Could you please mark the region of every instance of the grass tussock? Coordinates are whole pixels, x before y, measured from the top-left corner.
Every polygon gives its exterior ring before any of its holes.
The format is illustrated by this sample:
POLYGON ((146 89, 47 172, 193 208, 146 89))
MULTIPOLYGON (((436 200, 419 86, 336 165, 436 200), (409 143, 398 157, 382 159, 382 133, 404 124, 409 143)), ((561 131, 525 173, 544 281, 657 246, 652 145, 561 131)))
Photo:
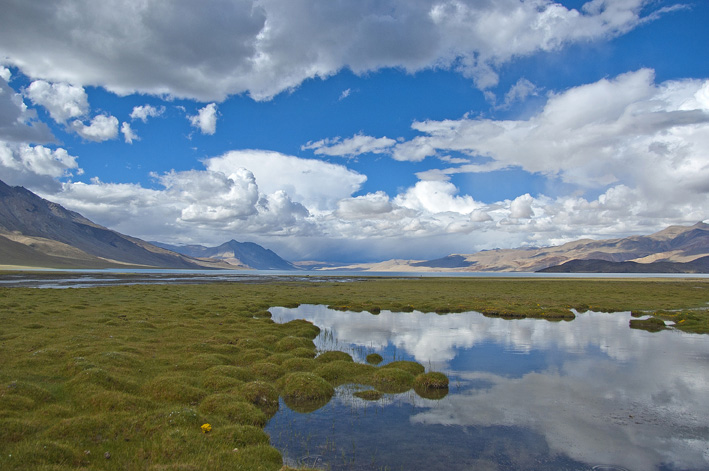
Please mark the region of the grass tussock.
POLYGON ((270 446, 262 428, 281 396, 288 406, 305 413, 326 403, 334 386, 351 383, 377 388, 361 394, 372 397, 413 388, 419 395, 440 396, 448 389, 422 386, 419 381, 421 365, 397 362, 381 367, 353 362, 350 355, 339 353, 317 355, 312 341, 321 330, 310 322, 299 320, 280 325, 270 319, 269 307, 319 303, 352 311, 454 312, 473 311, 507 318, 538 317, 554 320, 574 318, 571 310, 634 311, 674 322, 673 328, 690 332, 709 333, 709 280, 447 279, 373 279, 348 283, 274 282, 259 284, 139 285, 57 290, 0 287, 0 470, 130 469, 169 470, 234 469, 277 471, 283 467, 280 453, 270 446), (211 424, 209 433, 202 432, 203 424, 211 424))
POLYGON ((405 370, 394 368, 381 368, 372 375, 372 385, 375 386, 378 391, 385 393, 402 393, 410 390, 413 386, 414 378, 413 374, 405 370))

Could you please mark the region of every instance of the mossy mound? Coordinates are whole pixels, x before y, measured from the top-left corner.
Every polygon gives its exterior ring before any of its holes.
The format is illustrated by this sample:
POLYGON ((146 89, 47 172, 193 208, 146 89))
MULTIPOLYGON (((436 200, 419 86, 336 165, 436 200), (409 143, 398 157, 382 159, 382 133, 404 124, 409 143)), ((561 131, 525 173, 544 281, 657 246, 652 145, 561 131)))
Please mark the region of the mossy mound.
POLYGON ((371 401, 375 401, 381 399, 383 393, 377 390, 372 389, 368 390, 358 391, 353 394, 354 396, 364 400, 371 401))
POLYGON ((62 466, 58 469, 74 468, 81 466, 84 456, 80 451, 64 443, 53 441, 22 441, 13 449, 12 458, 14 462, 23 464, 21 469, 40 469, 40 467, 57 466, 62 466))
POLYGON ((206 391, 193 385, 193 378, 183 374, 175 374, 173 375, 163 375, 149 381, 142 388, 142 392, 154 399, 169 402, 176 402, 188 404, 198 402, 206 395, 206 391))
POLYGON ((273 348, 275 352, 287 352, 295 349, 300 347, 312 350, 315 350, 315 345, 312 340, 307 338, 301 337, 292 336, 288 336, 276 342, 273 348))
POLYGON ((269 442, 269 435, 260 428, 254 426, 244 425, 229 425, 227 426, 218 427, 211 432, 213 439, 227 444, 228 446, 241 448, 242 447, 262 444, 266 446, 269 442))
POLYGON ((100 363, 110 366, 129 368, 139 368, 143 363, 142 357, 134 353, 114 351, 109 351, 100 355, 98 359, 100 363))
POLYGON ((149 409, 155 405, 153 401, 141 395, 132 394, 119 391, 113 391, 103 390, 98 388, 91 390, 86 390, 84 394, 76 405, 81 410, 88 409, 97 412, 134 412, 149 409))
POLYGON ((83 415, 74 417, 62 419, 43 434, 50 439, 62 440, 68 438, 81 442, 85 442, 100 443, 110 436, 112 427, 110 422, 102 417, 90 415, 83 415))
POLYGON ((311 349, 303 347, 299 347, 289 351, 289 354, 294 357, 306 358, 310 359, 315 358, 316 354, 315 349, 311 349))
POLYGON ((412 361, 405 361, 395 361, 382 366, 381 368, 395 368, 401 370, 407 371, 414 376, 416 376, 425 372, 424 366, 419 363, 412 361))
POLYGON ((202 371, 214 366, 227 365, 231 362, 228 356, 221 354, 215 354, 201 353, 203 354, 198 354, 191 357, 186 361, 180 365, 180 369, 198 370, 202 371))
POLYGON ((263 361, 271 355, 271 352, 265 349, 261 348, 257 348, 255 349, 242 351, 234 360, 235 366, 247 366, 255 362, 263 361))
POLYGON ((316 326, 312 323, 308 321, 300 319, 296 319, 283 324, 291 335, 301 337, 312 340, 315 339, 320 332, 320 328, 316 326))
POLYGON ((281 366, 288 372, 293 372, 312 371, 318 365, 313 359, 309 358, 294 357, 284 361, 281 366))
POLYGON ((33 409, 36 405, 36 401, 28 397, 17 395, 11 395, 8 394, 4 395, 0 395, 0 418, 12 416, 21 411, 28 411, 33 409))
POLYGON ((49 402, 54 400, 54 397, 52 393, 46 389, 33 383, 22 381, 11 381, 0 393, 0 397, 6 395, 16 395, 28 398, 34 401, 41 402, 49 402))
POLYGON ((335 361, 341 361, 352 362, 354 361, 351 355, 345 352, 339 351, 326 351, 317 356, 315 360, 320 363, 327 363, 335 361))
POLYGON ((438 400, 448 395, 449 390, 448 388, 449 380, 445 374, 438 372, 431 372, 418 375, 414 379, 414 391, 421 397, 427 399, 438 400))
POLYGON ((247 369, 243 367, 234 366, 230 365, 221 365, 212 367, 207 370, 207 375, 221 375, 226 376, 245 382, 251 381, 255 379, 253 373, 247 369))
POLYGON ((316 368, 313 372, 335 386, 343 384, 364 381, 363 378, 369 377, 376 369, 375 367, 349 361, 338 360, 326 363, 316 368))
POLYGON ((249 368, 249 372, 250 370, 256 379, 263 380, 268 380, 272 381, 277 379, 282 376, 287 371, 281 365, 265 362, 255 362, 249 368))
POLYGON ((39 425, 32 421, 13 418, 4 418, 0 420, 0 443, 5 443, 18 442, 36 433, 39 429, 39 425))
POLYGON ((629 323, 630 328, 644 330, 651 332, 655 332, 666 329, 666 323, 661 319, 656 317, 652 317, 647 319, 631 319, 629 323))
POLYGON ((135 392, 138 388, 138 384, 123 376, 118 375, 114 373, 110 373, 102 368, 92 368, 76 373, 73 378, 68 381, 67 385, 75 391, 79 392, 85 388, 91 386, 98 386, 108 390, 117 390, 127 392, 135 392))
POLYGON ((396 368, 380 368, 371 377, 371 384, 383 393, 389 393, 393 394, 406 392, 412 388, 414 379, 414 375, 407 371, 396 368))
POLYGON ((262 427, 266 425, 267 419, 266 415, 257 407, 251 403, 244 400, 241 394, 225 393, 210 395, 204 399, 198 408, 200 412, 207 415, 212 414, 222 415, 232 422, 243 425, 250 425, 262 427))
POLYGON ((438 372, 429 372, 417 375, 414 380, 414 386, 425 390, 430 389, 443 389, 448 388, 449 384, 449 379, 445 374, 438 372))
POLYGON ((289 353, 275 353, 266 358, 264 361, 270 363, 274 364, 281 365, 284 361, 293 357, 294 356, 289 353))
POLYGON ((374 365, 378 365, 383 361, 383 357, 380 354, 376 353, 371 353, 366 356, 366 360, 368 364, 374 365))
POLYGON ((277 390, 272 384, 261 381, 256 381, 252 382, 246 383, 238 389, 243 397, 249 402, 255 405, 265 413, 267 417, 271 417, 279 410, 279 395, 277 390))
POLYGON ((267 345, 260 339, 245 337, 247 338, 241 338, 236 341, 236 346, 245 352, 250 350, 251 351, 259 349, 267 350, 267 345))
POLYGON ((296 372, 285 375, 276 383, 284 399, 289 399, 297 401, 306 401, 323 399, 330 400, 334 394, 334 388, 330 383, 318 375, 308 372, 296 372))
POLYGON ((243 384, 243 381, 228 376, 216 374, 210 374, 205 377, 202 384, 203 388, 212 392, 216 392, 221 391, 228 390, 243 384))

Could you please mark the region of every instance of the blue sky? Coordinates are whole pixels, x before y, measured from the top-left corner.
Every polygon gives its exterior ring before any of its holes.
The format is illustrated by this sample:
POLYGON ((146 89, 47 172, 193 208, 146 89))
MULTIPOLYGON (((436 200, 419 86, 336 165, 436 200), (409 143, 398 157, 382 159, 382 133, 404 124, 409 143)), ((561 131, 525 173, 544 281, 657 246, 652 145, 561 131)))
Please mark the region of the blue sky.
POLYGON ((231 239, 257 242, 292 260, 377 261, 394 258, 427 259, 494 248, 553 245, 583 237, 608 238, 650 233, 672 224, 691 224, 709 218, 709 64, 705 45, 709 43, 709 1, 606 0, 553 2, 546 0, 394 0, 321 2, 313 0, 221 0, 208 3, 176 2, 64 0, 34 4, 20 0, 5 0, 0 25, 0 180, 20 185, 108 227, 150 241, 216 245, 231 239))

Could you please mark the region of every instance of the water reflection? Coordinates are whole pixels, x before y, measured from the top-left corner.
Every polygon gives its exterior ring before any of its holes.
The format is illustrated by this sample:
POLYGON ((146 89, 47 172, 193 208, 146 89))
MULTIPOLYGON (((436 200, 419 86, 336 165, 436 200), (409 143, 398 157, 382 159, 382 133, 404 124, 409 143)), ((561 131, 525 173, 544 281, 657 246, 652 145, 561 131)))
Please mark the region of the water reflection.
MULTIPOLYGON (((451 394, 438 401, 428 401, 409 393, 366 404, 341 388, 335 401, 319 412, 317 417, 277 415, 267 427, 276 446, 286 427, 306 433, 309 423, 328 424, 330 438, 339 433, 361 449, 372 446, 380 466, 396 466, 412 455, 432 469, 445 469, 590 469, 597 465, 610 465, 631 470, 709 470, 709 337, 672 331, 653 333, 629 329, 629 313, 581 313, 572 323, 527 319, 514 321, 485 317, 477 313, 440 315, 428 313, 394 313, 383 311, 378 315, 333 311, 321 306, 302 306, 296 309, 271 308, 274 320, 281 322, 296 318, 308 318, 326 332, 318 340, 321 348, 347 348, 361 362, 367 353, 378 352, 388 361, 395 359, 415 359, 430 369, 445 371, 451 379, 451 394), (337 415, 364 408, 376 412, 339 431, 337 415), (378 435, 386 429, 386 436, 370 442, 366 432, 378 435), (398 457, 387 457, 386 449, 397 449, 398 457), (399 436, 401 440, 388 442, 385 438, 399 436)), ((327 462, 334 469, 357 469, 354 460, 340 464, 327 462)))

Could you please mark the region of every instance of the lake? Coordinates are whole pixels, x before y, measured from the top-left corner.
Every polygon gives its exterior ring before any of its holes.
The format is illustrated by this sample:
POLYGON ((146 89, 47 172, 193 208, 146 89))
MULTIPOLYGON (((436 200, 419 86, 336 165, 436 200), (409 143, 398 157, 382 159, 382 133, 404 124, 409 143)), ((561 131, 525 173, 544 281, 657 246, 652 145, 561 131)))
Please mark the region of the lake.
POLYGON ((352 395, 357 386, 341 386, 329 404, 309 414, 294 412, 283 405, 266 427, 273 445, 282 451, 287 464, 337 470, 415 470, 637 470, 709 470, 709 336, 669 330, 653 333, 629 328, 630 313, 578 313, 574 321, 553 322, 536 319, 509 320, 485 317, 475 312, 451 314, 382 312, 378 314, 333 311, 323 306, 303 305, 295 309, 270 308, 276 322, 307 318, 323 330, 316 340, 319 350, 344 350, 362 363, 367 353, 378 352, 387 362, 400 359, 417 360, 429 370, 446 372, 450 379, 449 393, 440 400, 424 399, 412 391, 367 402, 352 395))
POLYGON ((542 279, 569 278, 634 279, 643 278, 668 279, 709 278, 709 274, 696 274, 600 273, 544 273, 522 272, 395 272, 294 270, 290 271, 264 270, 187 270, 165 269, 25 269, 0 271, 0 287, 22 287, 59 289, 104 286, 147 284, 189 284, 247 282, 294 281, 326 282, 337 281, 346 282, 369 277, 382 278, 441 278, 445 277, 464 278, 527 278, 542 279))

